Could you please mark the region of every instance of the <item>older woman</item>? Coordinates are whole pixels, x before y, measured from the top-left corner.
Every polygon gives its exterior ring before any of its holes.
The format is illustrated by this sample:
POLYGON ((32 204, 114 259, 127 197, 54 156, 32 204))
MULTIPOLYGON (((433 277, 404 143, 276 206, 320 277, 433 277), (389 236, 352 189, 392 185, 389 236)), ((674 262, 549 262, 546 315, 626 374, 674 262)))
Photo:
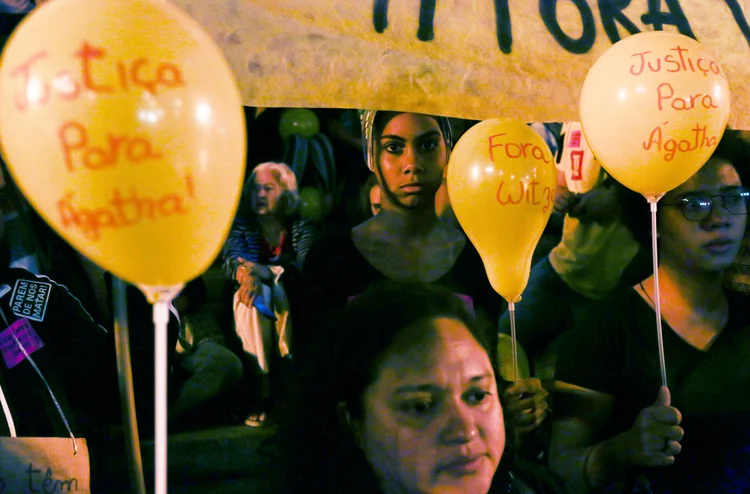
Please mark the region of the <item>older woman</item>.
MULTIPOLYGON (((746 488, 750 435, 750 357, 750 320, 747 295, 726 291, 722 286, 723 275, 737 254, 747 223, 748 190, 740 176, 748 166, 748 158, 736 155, 730 138, 723 140, 711 158, 693 177, 660 199, 658 221, 660 260, 658 267, 668 388, 660 387, 660 368, 654 310, 655 288, 652 276, 622 294, 604 318, 575 329, 561 347, 556 374, 563 392, 557 395, 550 458, 552 468, 583 492, 612 488, 617 492, 705 492, 738 492, 746 488)), ((648 224, 645 210, 641 222, 648 224)))
POLYGON ((483 494, 489 491, 505 446, 505 433, 495 374, 485 341, 485 334, 460 299, 449 292, 420 284, 401 284, 386 282, 370 289, 347 306, 325 335, 325 342, 314 354, 299 391, 297 405, 282 432, 280 459, 288 469, 285 492, 428 493, 445 492, 483 494))
MULTIPOLYGON (((269 372, 271 359, 277 351, 283 358, 291 353, 291 326, 287 293, 299 278, 307 252, 314 238, 314 227, 311 222, 297 217, 298 200, 296 179, 290 168, 282 163, 260 163, 249 176, 243 200, 249 199, 249 208, 242 207, 233 225, 223 249, 222 257, 226 275, 237 284, 233 303, 236 329, 251 368, 251 374, 260 372, 262 379, 261 395, 264 401, 270 396, 269 372)), ((248 425, 259 425, 266 415, 261 412, 248 417, 248 425)))

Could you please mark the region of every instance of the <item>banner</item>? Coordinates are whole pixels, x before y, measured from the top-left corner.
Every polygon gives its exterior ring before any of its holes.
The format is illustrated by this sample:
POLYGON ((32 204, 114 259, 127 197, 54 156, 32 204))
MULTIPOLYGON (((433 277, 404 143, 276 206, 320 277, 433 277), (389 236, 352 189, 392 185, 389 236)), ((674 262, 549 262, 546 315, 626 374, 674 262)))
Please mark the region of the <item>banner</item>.
POLYGON ((689 35, 707 46, 729 76, 732 103, 731 126, 750 129, 750 31, 745 0, 543 0, 539 1, 503 0, 314 0, 174 0, 204 26, 222 48, 240 82, 244 103, 249 106, 369 108, 424 112, 471 119, 506 117, 530 121, 577 121, 580 89, 589 68, 606 49, 621 38, 641 31, 662 30, 689 35))

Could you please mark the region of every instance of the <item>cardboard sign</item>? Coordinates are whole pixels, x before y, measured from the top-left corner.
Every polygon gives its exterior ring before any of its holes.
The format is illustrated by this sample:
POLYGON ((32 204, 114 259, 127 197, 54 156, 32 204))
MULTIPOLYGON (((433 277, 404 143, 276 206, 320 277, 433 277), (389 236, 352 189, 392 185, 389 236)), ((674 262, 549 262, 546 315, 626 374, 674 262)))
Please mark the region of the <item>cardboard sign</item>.
POLYGON ((633 0, 629 2, 586 0, 567 1, 451 0, 356 1, 347 0, 174 0, 200 22, 223 50, 240 84, 245 105, 261 107, 298 107, 365 108, 423 112, 470 119, 505 117, 528 122, 579 121, 579 95, 586 74, 598 57, 616 41, 640 31, 662 30, 694 37, 708 48, 728 75, 732 100, 730 122, 735 128, 750 129, 750 27, 744 0, 633 0))
POLYGON ((77 438, 77 454, 73 455, 73 444, 71 438, 15 438, 1 437, 0 442, 0 494, 51 493, 64 493, 69 492, 90 493, 90 472, 89 453, 85 439, 77 438))

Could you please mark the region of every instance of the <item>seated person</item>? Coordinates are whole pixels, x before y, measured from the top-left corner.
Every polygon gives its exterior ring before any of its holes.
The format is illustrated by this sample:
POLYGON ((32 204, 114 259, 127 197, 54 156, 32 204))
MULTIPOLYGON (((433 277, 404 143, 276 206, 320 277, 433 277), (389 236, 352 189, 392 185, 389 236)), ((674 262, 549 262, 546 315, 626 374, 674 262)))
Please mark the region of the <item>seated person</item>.
MULTIPOLYGON (((549 466, 579 491, 636 492, 734 492, 747 485, 747 468, 750 463, 750 397, 744 392, 750 385, 750 319, 748 295, 724 290, 721 283, 725 270, 733 263, 746 227, 748 194, 739 173, 748 161, 733 161, 732 139, 723 139, 708 162, 686 182, 668 193, 658 202, 658 223, 660 263, 658 268, 663 326, 663 341, 668 388, 661 388, 660 360, 654 310, 655 288, 652 276, 617 296, 606 314, 567 333, 560 350, 556 373, 560 392, 556 393, 549 466)), ((649 228, 647 201, 641 198, 641 228, 649 228)))
POLYGON ((221 253, 226 277, 233 281, 233 305, 236 342, 232 343, 237 353, 245 358, 249 377, 260 380, 260 404, 247 419, 248 425, 258 426, 263 423, 271 394, 269 373, 274 356, 289 357, 292 351, 292 333, 290 313, 290 299, 294 297, 295 286, 301 274, 306 255, 315 235, 315 228, 310 220, 300 218, 297 213, 299 201, 295 176, 287 164, 268 162, 257 166, 249 176, 242 204, 221 253))
MULTIPOLYGON (((505 431, 494 368, 485 341, 486 332, 480 327, 459 298, 444 290, 428 286, 386 282, 367 291, 352 301, 328 329, 319 347, 310 355, 289 420, 281 429, 279 462, 284 466, 285 492, 335 492, 390 493, 403 492, 484 494, 489 491, 505 447, 505 431)), ((508 492, 507 476, 501 475, 495 482, 498 492, 508 492)))
POLYGON ((225 422, 230 419, 228 394, 240 381, 243 371, 242 363, 238 356, 226 346, 225 339, 214 314, 204 308, 209 292, 202 278, 198 277, 187 284, 174 303, 180 317, 180 328, 177 346, 174 386, 174 392, 169 404, 169 418, 174 424, 176 420, 186 426, 225 422))

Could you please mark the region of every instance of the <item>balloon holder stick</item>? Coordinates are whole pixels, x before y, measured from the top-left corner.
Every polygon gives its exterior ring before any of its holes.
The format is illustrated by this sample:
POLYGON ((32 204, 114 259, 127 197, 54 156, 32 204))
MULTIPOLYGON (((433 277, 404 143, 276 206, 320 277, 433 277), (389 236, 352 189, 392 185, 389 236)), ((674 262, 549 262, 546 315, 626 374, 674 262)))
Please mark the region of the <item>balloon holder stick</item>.
POLYGON ((509 302, 508 305, 511 333, 512 356, 513 370, 513 380, 514 384, 518 382, 519 376, 519 368, 517 350, 516 330, 515 323, 515 302, 509 302))
POLYGON ((155 333, 155 433, 154 437, 155 457, 155 494, 167 494, 167 403, 168 391, 167 387, 168 377, 168 336, 169 306, 172 300, 178 295, 184 284, 167 286, 153 286, 137 285, 153 305, 153 318, 155 333))
POLYGON ((667 387, 667 381, 663 339, 662 322, 660 298, 658 263, 657 220, 656 221, 657 204, 661 196, 657 197, 646 197, 650 205, 651 217, 652 260, 653 264, 654 288, 654 305, 656 316, 658 346, 662 386, 667 387))

